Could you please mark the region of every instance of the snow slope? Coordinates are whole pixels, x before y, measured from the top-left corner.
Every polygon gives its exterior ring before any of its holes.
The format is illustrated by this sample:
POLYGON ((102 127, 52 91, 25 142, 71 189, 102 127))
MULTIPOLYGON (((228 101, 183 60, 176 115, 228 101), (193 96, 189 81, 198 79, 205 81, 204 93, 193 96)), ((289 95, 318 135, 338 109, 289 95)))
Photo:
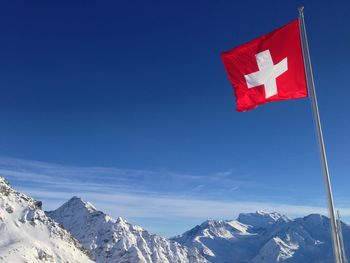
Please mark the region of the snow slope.
POLYGON ((88 258, 88 253, 70 234, 51 219, 47 217, 41 209, 41 202, 33 200, 33 199, 12 189, 6 180, 0 176, 0 262, 12 263, 23 262, 29 263, 44 262, 51 263, 55 262, 60 263, 86 263, 93 262, 88 258))
POLYGON ((77 239, 78 239, 85 248, 91 251, 93 259, 100 263, 177 263, 205 263, 208 261, 194 248, 189 249, 173 241, 168 240, 159 236, 151 234, 139 226, 132 225, 121 218, 114 220, 109 216, 97 210, 90 203, 82 201, 80 198, 74 197, 54 211, 46 212, 49 216, 64 226, 77 239))
MULTIPOLYGON (((211 263, 275 263, 279 262, 298 263, 329 263, 333 262, 329 218, 315 214, 293 220, 281 215, 277 213, 268 213, 261 211, 254 213, 240 214, 237 220, 225 221, 221 221, 209 220, 179 236, 172 238, 176 241, 189 247, 197 247, 211 263)), ((345 224, 342 225, 345 244, 345 249, 350 252, 350 228, 345 224)))

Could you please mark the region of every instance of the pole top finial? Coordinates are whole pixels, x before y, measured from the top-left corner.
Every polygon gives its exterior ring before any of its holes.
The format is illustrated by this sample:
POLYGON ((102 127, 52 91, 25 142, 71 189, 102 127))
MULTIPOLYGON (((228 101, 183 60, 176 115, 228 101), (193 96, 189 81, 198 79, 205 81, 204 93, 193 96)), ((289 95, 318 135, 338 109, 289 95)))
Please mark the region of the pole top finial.
POLYGON ((304 6, 300 6, 299 8, 298 6, 298 10, 300 15, 303 14, 304 8, 304 6))

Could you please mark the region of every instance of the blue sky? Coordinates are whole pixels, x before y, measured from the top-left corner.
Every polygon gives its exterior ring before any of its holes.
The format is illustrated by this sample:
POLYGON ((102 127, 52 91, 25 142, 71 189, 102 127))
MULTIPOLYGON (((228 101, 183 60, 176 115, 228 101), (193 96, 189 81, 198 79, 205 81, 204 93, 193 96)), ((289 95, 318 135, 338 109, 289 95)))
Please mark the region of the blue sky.
MULTIPOLYGON (((114 216, 121 216, 154 232, 168 236, 180 233, 208 218, 233 218, 240 212, 254 211, 258 209, 275 210, 291 216, 299 216, 314 212, 326 213, 326 200, 309 99, 267 104, 247 113, 236 113, 233 93, 220 58, 220 53, 283 25, 296 18, 299 1, 258 1, 238 3, 231 1, 106 1, 102 2, 82 1, 34 1, 4 1, 0 9, 0 122, 0 170, 16 187, 46 202, 46 209, 54 209, 73 195, 78 195, 114 216)), ((304 4, 309 41, 336 204, 346 219, 350 220, 349 170, 348 166, 350 141, 348 65, 350 60, 349 3, 342 1, 333 2, 308 1, 304 4)))

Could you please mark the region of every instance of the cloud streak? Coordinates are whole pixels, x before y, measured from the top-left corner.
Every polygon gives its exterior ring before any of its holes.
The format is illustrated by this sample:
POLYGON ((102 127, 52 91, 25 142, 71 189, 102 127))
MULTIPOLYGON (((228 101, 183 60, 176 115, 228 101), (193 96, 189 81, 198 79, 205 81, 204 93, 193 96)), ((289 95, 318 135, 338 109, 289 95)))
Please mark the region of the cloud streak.
MULTIPOLYGON (((132 194, 104 193, 84 192, 82 194, 84 200, 94 200, 93 204, 101 210, 107 210, 114 214, 125 216, 126 215, 131 218, 154 218, 152 217, 161 218, 175 217, 180 218, 196 218, 200 219, 207 218, 227 218, 232 219, 239 212, 251 212, 257 210, 278 211, 281 213, 298 216, 299 215, 305 215, 309 213, 317 213, 326 214, 326 209, 321 207, 313 206, 292 205, 266 202, 231 201, 219 201, 195 199, 186 199, 173 196, 144 196, 132 194)), ((26 192, 30 192, 35 196, 39 196, 48 199, 66 200, 71 197, 65 192, 37 191, 24 188, 20 188, 26 192)), ((350 209, 345 209, 346 215, 350 215, 350 209)))
MULTIPOLYGON (((253 192, 254 188, 265 188, 269 191, 269 186, 249 181, 236 180, 232 171, 223 172, 207 175, 200 175, 182 174, 165 171, 154 171, 112 168, 108 167, 88 167, 66 166, 33 161, 7 158, 1 157, 0 162, 0 175, 4 176, 13 184, 15 188, 43 201, 45 209, 50 210, 55 209, 74 195, 79 196, 95 205, 98 209, 110 214, 114 217, 120 216, 142 225, 142 220, 156 218, 165 221, 175 218, 179 220, 195 220, 199 223, 203 220, 210 218, 217 219, 233 219, 241 212, 253 212, 257 210, 277 211, 292 217, 302 216, 311 213, 327 214, 327 208, 312 204, 305 205, 285 203, 273 200, 263 201, 257 195, 253 200, 238 198, 235 194, 245 187, 253 192), (220 191, 228 193, 232 198, 220 198, 220 191)), ((341 211, 343 216, 350 216, 350 208, 344 207, 341 211)))
POLYGON ((240 185, 247 185, 254 186, 255 183, 236 179, 233 175, 232 171, 201 175, 196 175, 177 173, 166 171, 156 171, 129 169, 122 169, 107 167, 86 167, 66 166, 41 162, 7 158, 3 157, 0 160, 0 173, 12 180, 17 184, 24 185, 29 185, 38 188, 55 188, 68 190, 87 191, 104 191, 108 190, 130 192, 135 193, 164 194, 189 195, 205 193, 205 195, 218 193, 217 189, 227 191, 240 185), (216 191, 211 191, 211 189, 216 189, 216 191))

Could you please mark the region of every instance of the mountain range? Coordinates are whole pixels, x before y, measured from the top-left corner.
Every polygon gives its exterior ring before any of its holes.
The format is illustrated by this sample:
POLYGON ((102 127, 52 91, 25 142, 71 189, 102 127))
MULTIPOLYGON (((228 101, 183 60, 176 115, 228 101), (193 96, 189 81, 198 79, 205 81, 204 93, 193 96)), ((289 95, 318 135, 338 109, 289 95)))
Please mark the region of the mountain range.
POLYGON ((46 213, 47 215, 57 221, 75 237, 79 240, 83 247, 90 251, 93 259, 97 262, 140 263, 152 262, 157 263, 184 262, 193 263, 206 263, 207 261, 199 252, 197 248, 189 248, 181 245, 174 241, 163 238, 157 235, 151 234, 140 226, 132 225, 120 217, 116 220, 105 214, 99 211, 91 204, 83 201, 80 198, 74 197, 54 211, 46 213))
MULTIPOLYGON (((40 208, 42 203, 14 190, 4 178, 0 177, 0 262, 12 263, 23 262, 29 263, 44 262, 65 262, 132 263, 275 263, 279 262, 292 263, 329 263, 333 262, 330 231, 330 219, 322 215, 313 214, 300 218, 292 219, 278 213, 270 213, 262 211, 240 214, 236 220, 208 220, 186 232, 178 236, 167 239, 151 233, 139 226, 131 224, 120 217, 115 220, 111 217, 98 210, 91 204, 77 197, 73 197, 54 211, 45 212, 40 208)), ((350 227, 342 222, 345 250, 350 252, 350 227)))
MULTIPOLYGON (((208 220, 181 235, 172 239, 178 242, 189 247, 197 247, 209 261, 215 263, 269 263, 282 262, 295 263, 299 262, 308 263, 328 263, 333 262, 330 231, 330 221, 327 217, 317 214, 312 214, 302 218, 292 219, 277 213, 270 213, 259 211, 255 213, 240 214, 236 220, 208 220)), ((346 251, 350 250, 350 227, 342 222, 342 227, 346 251)))

